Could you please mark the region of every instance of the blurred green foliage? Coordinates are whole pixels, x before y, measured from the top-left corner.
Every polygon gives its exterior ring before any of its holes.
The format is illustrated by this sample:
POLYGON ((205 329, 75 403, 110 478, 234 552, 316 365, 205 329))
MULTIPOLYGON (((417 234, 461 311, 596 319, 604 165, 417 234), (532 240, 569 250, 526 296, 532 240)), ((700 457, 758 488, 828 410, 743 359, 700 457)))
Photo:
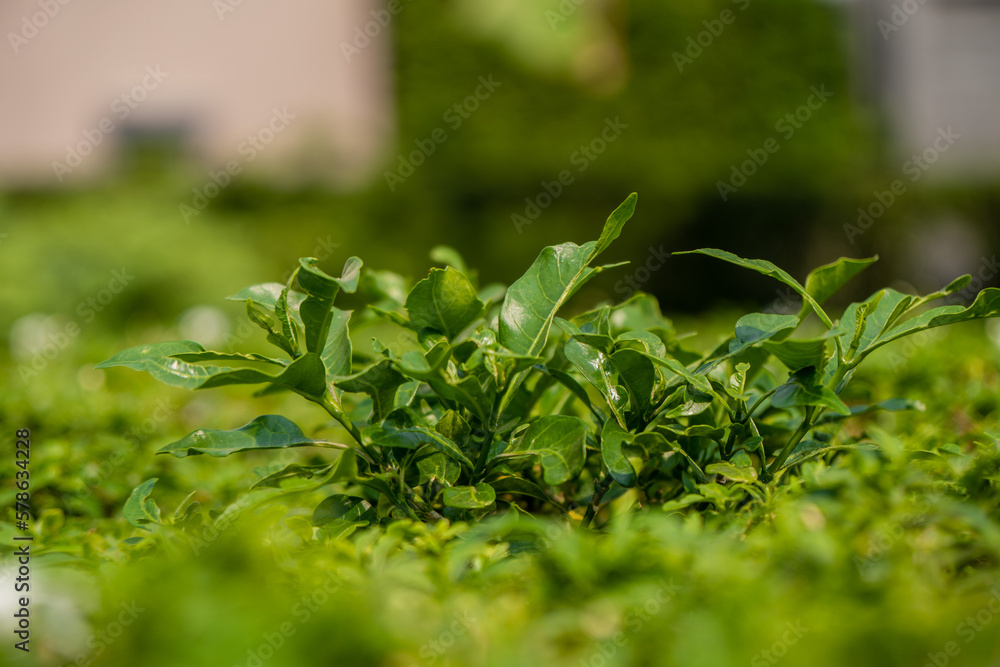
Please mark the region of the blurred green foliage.
MULTIPOLYGON (((953 641, 962 651, 949 665, 983 665, 1000 656, 990 598, 1000 581, 1000 516, 997 512, 1000 420, 1000 341, 996 326, 971 323, 877 352, 851 385, 848 401, 877 401, 896 396, 926 398, 927 412, 877 413, 850 420, 847 428, 880 444, 878 452, 855 451, 804 464, 802 478, 767 502, 706 512, 652 510, 629 519, 623 497, 618 518, 603 535, 512 514, 476 527, 397 523, 387 529, 365 529, 345 539, 314 528, 297 508, 316 503, 267 491, 251 493, 252 503, 237 503, 253 479, 290 461, 273 451, 232 459, 154 457, 152 453, 207 418, 239 424, 257 408, 238 390, 200 394, 166 391, 137 374, 113 373, 101 385, 79 370, 119 343, 116 337, 70 348, 24 391, 3 394, 0 410, 4 423, 33 429, 33 527, 34 651, 27 663, 4 654, 7 664, 102 665, 298 665, 321 661, 357 665, 568 665, 593 664, 736 665, 778 656, 787 665, 922 665, 953 641), (156 499, 165 512, 172 513, 192 487, 204 509, 223 519, 193 542, 167 530, 135 547, 124 541, 144 533, 126 523, 120 511, 133 485, 157 475, 156 499)), ((267 407, 322 432, 326 417, 279 396, 267 407)), ((731 318, 721 317, 700 328, 709 331, 731 329, 731 318)), ((13 524, 0 523, 2 549, 10 550, 13 524)), ((302 451, 294 459, 307 464, 328 454, 302 451)), ((3 488, 0 503, 11 506, 13 490, 3 488)))

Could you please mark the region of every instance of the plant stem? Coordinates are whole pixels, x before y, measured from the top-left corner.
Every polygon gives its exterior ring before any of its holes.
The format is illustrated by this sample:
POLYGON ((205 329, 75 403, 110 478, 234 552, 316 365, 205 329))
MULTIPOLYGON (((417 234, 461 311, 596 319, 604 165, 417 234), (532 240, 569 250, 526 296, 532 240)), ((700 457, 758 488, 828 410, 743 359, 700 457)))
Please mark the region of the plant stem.
POLYGON ((599 480, 595 477, 594 482, 594 491, 591 502, 581 523, 581 527, 589 528, 596 516, 599 504, 613 481, 610 475, 605 475, 603 479, 599 480))
POLYGON ((323 395, 321 400, 317 402, 336 420, 343 426, 357 443, 364 454, 369 458, 369 462, 373 463, 379 459, 372 450, 363 443, 361 435, 358 429, 351 421, 348 415, 342 411, 328 391, 323 395))
POLYGON ((815 406, 808 406, 803 421, 785 445, 773 463, 768 469, 768 475, 772 477, 777 473, 795 448, 812 426, 812 419, 815 412, 815 406))
POLYGON ((484 437, 476 464, 473 473, 474 481, 478 480, 482 474, 488 461, 489 453, 494 435, 494 431, 492 427, 488 426, 484 437))

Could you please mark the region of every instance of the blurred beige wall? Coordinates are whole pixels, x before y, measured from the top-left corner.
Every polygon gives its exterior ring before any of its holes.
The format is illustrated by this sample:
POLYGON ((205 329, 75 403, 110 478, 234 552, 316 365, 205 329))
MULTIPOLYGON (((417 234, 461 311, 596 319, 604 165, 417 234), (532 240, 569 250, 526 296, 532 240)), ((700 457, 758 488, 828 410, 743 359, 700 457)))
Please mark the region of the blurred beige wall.
POLYGON ((389 56, 393 16, 376 0, 333 2, 321 0, 173 0, 162 2, 115 0, 4 0, 0 5, 0 100, 0 180, 9 184, 71 184, 97 177, 113 164, 115 149, 126 133, 181 132, 208 169, 236 162, 242 169, 290 179, 319 176, 345 185, 369 178, 391 141, 393 129, 389 56))
POLYGON ((874 93, 886 115, 891 140, 901 160, 925 154, 930 157, 947 144, 926 174, 929 179, 994 179, 1000 171, 1000 0, 857 0, 859 32, 863 34, 865 59, 872 73, 870 80, 874 93), (939 138, 951 126, 951 143, 939 138))

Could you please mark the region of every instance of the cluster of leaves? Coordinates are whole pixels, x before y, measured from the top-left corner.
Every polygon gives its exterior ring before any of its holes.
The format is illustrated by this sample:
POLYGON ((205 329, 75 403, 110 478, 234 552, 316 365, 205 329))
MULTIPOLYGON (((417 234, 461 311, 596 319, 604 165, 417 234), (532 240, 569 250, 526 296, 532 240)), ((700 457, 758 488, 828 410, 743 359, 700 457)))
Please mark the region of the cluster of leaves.
MULTIPOLYGON (((256 484, 278 488, 307 479, 311 488, 338 487, 314 510, 313 524, 360 525, 401 518, 477 520, 505 505, 532 513, 567 512, 589 526, 607 502, 632 492, 634 503, 676 509, 691 506, 721 510, 752 500, 765 501, 778 481, 803 462, 844 449, 875 446, 840 436, 842 420, 864 412, 914 408, 919 404, 902 400, 848 407, 839 396, 861 362, 875 350, 906 336, 938 326, 1000 315, 1000 289, 984 289, 970 306, 924 307, 969 285, 968 275, 923 298, 884 288, 863 302, 850 304, 836 321, 823 310, 823 303, 876 259, 842 259, 812 271, 803 285, 767 260, 748 260, 714 248, 694 251, 770 276, 795 290, 803 299, 798 314, 753 313, 738 319, 733 335, 705 354, 689 350, 650 296, 642 294, 565 319, 558 316, 563 305, 596 274, 618 265, 594 265, 619 234, 637 204, 634 193, 609 217, 597 241, 546 247, 522 277, 506 289, 478 285, 455 252, 441 251, 446 268, 435 268, 409 291, 403 278, 385 271, 362 271, 362 261, 351 257, 339 278, 324 273, 314 259, 304 258, 286 284, 257 284, 232 297, 246 303, 247 314, 286 357, 210 351, 191 341, 146 345, 123 351, 98 367, 123 366, 146 371, 166 383, 195 390, 237 384, 264 384, 260 393, 291 391, 322 407, 354 440, 349 445, 310 437, 282 415, 265 415, 233 431, 198 430, 160 450, 181 457, 199 454, 222 456, 254 450, 300 447, 331 447, 343 450, 337 460, 313 465, 292 464, 256 484), (413 332, 416 343, 408 352, 376 340, 367 354, 353 348, 348 326, 356 316, 362 322, 376 319, 413 332), (334 305, 340 292, 369 297, 359 315, 334 305), (807 319, 815 335, 793 335, 807 319)), ((163 521, 150 496, 152 479, 135 490, 125 514, 136 526, 163 521)))

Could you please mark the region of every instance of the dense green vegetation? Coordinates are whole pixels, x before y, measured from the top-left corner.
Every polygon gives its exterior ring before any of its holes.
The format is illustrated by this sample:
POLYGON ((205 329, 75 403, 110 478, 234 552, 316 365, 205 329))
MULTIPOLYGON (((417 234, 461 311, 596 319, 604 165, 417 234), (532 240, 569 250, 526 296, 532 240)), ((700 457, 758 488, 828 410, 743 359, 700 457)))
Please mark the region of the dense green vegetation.
MULTIPOLYGON (((22 384, 17 361, 4 362, 10 381, 24 386, 3 396, 4 423, 32 430, 33 575, 36 650, 25 664, 298 665, 321 661, 356 665, 633 664, 983 665, 1000 656, 995 623, 1000 622, 1000 517, 996 511, 1000 459, 1000 332, 977 320, 937 329, 928 326, 993 313, 996 290, 984 291, 973 306, 924 307, 924 299, 888 290, 828 315, 820 302, 867 262, 834 262, 800 283, 776 273, 814 301, 796 314, 719 315, 696 323, 670 323, 642 294, 606 308, 574 302, 536 349, 503 327, 515 299, 535 297, 523 288, 491 293, 454 254, 439 250, 429 277, 415 283, 350 262, 339 280, 305 260, 288 282, 242 292, 253 319, 273 329, 226 342, 225 362, 261 350, 266 337, 286 354, 282 374, 311 355, 331 360, 314 327, 337 322, 315 313, 353 311, 337 350, 352 350, 332 384, 385 364, 404 378, 386 405, 345 388, 329 414, 314 404, 325 402, 298 381, 249 401, 245 386, 189 394, 208 377, 247 379, 246 369, 189 374, 195 364, 219 361, 197 349, 168 350, 188 373, 165 389, 144 375, 92 367, 123 348, 122 330, 90 330, 22 384), (263 414, 282 415, 320 443, 350 443, 353 427, 367 448, 248 448, 227 459, 189 455, 200 447, 248 442, 184 436, 194 429, 232 428, 263 414), (475 473, 490 414, 447 388, 471 376, 499 407, 505 397, 489 364, 509 378, 525 374, 509 403, 518 425, 484 439, 530 455, 505 459, 498 445, 488 449, 501 474, 475 473), (555 415, 585 424, 583 458, 563 476, 522 446, 534 423, 555 415), (593 348, 613 360, 635 355, 653 364, 648 405, 625 369, 573 361, 576 347, 593 348), (443 487, 491 485, 496 499, 482 508, 450 501, 443 487), (471 309, 453 294, 433 309, 441 287, 457 285, 471 309), (498 477, 534 485, 532 494, 497 485, 498 477), (590 513, 594 478, 609 487, 590 513), (666 446, 649 449, 642 434, 659 432, 666 446), (831 369, 825 383, 803 371, 811 366, 831 369), (927 330, 882 346, 917 325, 927 330), (185 456, 154 456, 163 447, 185 456), (396 444, 430 442, 431 449, 396 444)), ((528 275, 576 252, 588 263, 620 233, 634 200, 610 218, 598 242, 543 251, 528 275)), ((126 330, 129 344, 154 347, 178 332, 150 327, 126 330)), ((15 526, 4 522, 2 548, 9 551, 15 526)), ((15 489, 4 487, 3 502, 12 507, 15 489)), ((462 495, 478 503, 483 489, 462 495)))

